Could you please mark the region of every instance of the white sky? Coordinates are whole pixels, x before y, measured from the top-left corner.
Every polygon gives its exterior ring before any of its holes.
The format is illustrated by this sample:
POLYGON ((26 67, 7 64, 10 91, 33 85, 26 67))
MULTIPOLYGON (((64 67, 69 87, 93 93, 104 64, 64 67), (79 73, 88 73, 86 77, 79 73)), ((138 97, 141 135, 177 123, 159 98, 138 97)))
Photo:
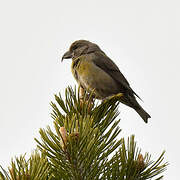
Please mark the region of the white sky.
POLYGON ((120 109, 121 113, 120 117, 122 120, 120 124, 122 131, 121 136, 128 136, 135 133, 138 146, 142 148, 144 152, 150 152, 155 160, 163 150, 166 150, 165 158, 170 164, 165 174, 165 180, 176 179, 179 175, 180 150, 179 143, 179 116, 180 86, 179 82, 180 70, 180 5, 178 1, 172 0, 137 0, 127 1, 119 0, 115 1, 95 0, 78 0, 74 1, 66 0, 32 0, 28 1, 24 0, 7 0, 0 2, 0 104, 0 164, 7 168, 12 157, 17 156, 26 152, 30 152, 35 148, 36 144, 33 138, 39 136, 38 130, 52 124, 52 120, 50 116, 51 109, 49 102, 54 99, 53 95, 59 92, 63 93, 66 86, 76 84, 71 74, 70 69, 71 60, 67 60, 63 63, 60 62, 60 58, 72 42, 79 39, 86 39, 98 44, 106 53, 118 66, 130 83, 132 88, 137 92, 144 101, 141 105, 152 115, 149 124, 145 124, 140 118, 136 112, 127 107, 121 105, 120 109))

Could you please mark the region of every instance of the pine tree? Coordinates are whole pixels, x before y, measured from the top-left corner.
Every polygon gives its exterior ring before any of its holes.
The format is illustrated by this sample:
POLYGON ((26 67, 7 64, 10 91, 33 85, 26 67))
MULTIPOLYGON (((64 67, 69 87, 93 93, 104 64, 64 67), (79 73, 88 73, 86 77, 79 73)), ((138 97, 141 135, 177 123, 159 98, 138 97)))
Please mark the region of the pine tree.
POLYGON ((1 166, 0 179, 5 180, 93 180, 130 180, 163 179, 161 174, 166 168, 168 164, 164 162, 164 151, 157 160, 151 160, 149 153, 141 154, 141 150, 136 145, 134 135, 130 136, 125 144, 125 138, 119 138, 121 130, 119 127, 120 121, 118 118, 118 99, 121 98, 121 94, 112 97, 100 103, 92 101, 91 95, 86 94, 82 100, 79 96, 79 93, 74 90, 70 87, 67 87, 65 94, 65 100, 63 100, 60 94, 55 96, 56 103, 51 102, 52 110, 52 115, 54 126, 54 131, 49 126, 45 129, 40 129, 41 140, 35 139, 37 143, 37 150, 26 160, 25 156, 21 156, 12 160, 11 165, 6 172, 1 166))

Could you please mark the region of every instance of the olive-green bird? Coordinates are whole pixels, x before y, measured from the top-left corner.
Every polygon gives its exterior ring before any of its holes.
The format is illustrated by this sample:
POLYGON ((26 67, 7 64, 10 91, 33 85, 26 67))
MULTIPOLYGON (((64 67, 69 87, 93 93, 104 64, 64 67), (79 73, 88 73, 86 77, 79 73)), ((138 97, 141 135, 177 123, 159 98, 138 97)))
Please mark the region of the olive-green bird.
POLYGON ((72 63, 71 67, 73 75, 80 86, 82 88, 88 92, 94 92, 95 98, 100 99, 104 99, 111 96, 116 94, 123 93, 120 101, 126 105, 132 108, 140 115, 143 120, 147 123, 150 116, 138 103, 135 96, 139 97, 131 88, 128 82, 114 62, 101 50, 99 46, 89 41, 85 40, 79 40, 72 43, 72 44, 67 52, 63 55, 62 60, 72 58, 72 63))

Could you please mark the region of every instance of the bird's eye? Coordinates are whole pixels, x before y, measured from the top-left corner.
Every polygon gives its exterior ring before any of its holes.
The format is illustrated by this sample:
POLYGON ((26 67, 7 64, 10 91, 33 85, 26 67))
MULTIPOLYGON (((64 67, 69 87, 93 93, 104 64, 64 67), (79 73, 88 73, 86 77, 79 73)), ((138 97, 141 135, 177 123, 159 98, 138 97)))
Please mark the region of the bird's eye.
POLYGON ((72 50, 76 50, 78 47, 79 46, 74 46, 73 45, 72 50))

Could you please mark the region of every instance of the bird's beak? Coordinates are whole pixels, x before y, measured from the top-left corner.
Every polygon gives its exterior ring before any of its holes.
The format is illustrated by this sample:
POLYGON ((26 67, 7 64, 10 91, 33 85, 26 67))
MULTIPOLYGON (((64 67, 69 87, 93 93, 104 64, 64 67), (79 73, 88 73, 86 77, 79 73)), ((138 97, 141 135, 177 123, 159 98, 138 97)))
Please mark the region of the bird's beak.
POLYGON ((63 56, 61 60, 61 63, 64 59, 68 59, 72 58, 72 53, 69 51, 67 51, 63 56))

